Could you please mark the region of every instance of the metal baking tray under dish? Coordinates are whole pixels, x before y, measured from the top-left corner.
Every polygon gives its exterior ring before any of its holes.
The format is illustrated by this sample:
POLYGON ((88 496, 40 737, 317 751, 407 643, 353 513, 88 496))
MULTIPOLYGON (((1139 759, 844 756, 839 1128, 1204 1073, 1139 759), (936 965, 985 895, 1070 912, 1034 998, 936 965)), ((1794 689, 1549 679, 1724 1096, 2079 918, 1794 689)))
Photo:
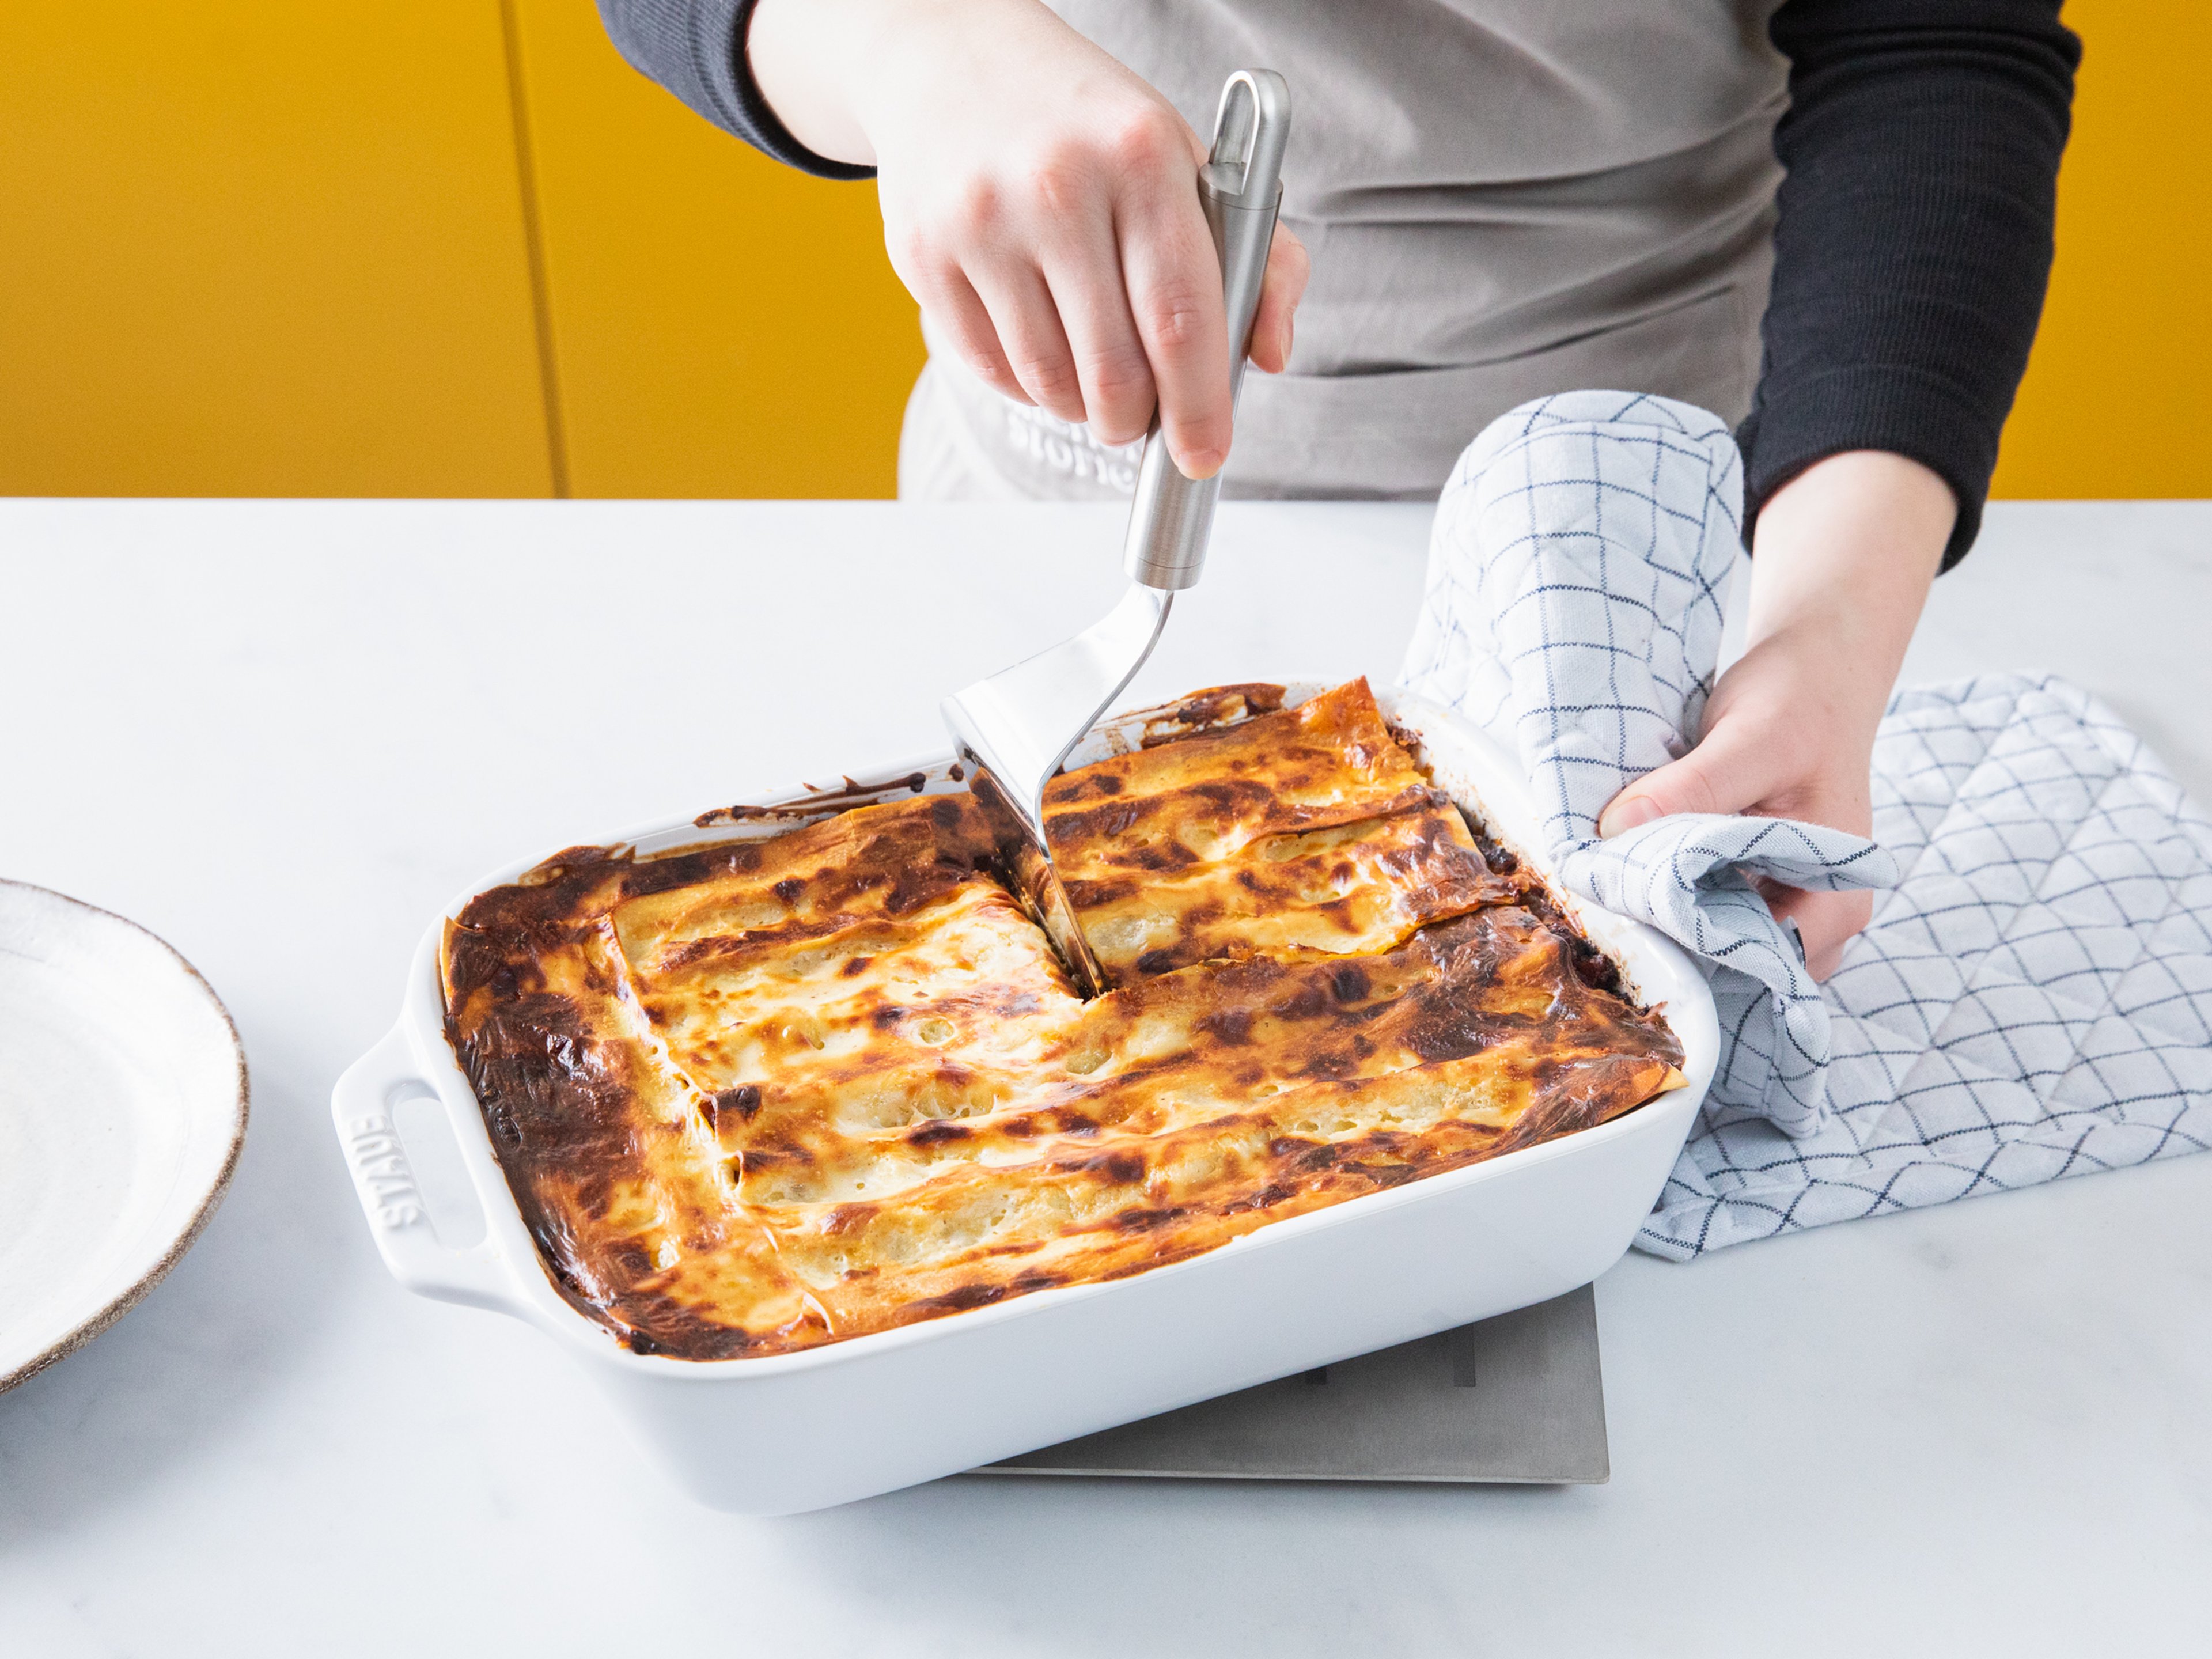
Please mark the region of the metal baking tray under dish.
POLYGON ((1553 1300, 997 1462, 970 1473, 979 1475, 1420 1484, 1600 1484, 1610 1474, 1594 1287, 1586 1285, 1553 1300))
MULTIPOLYGON (((633 1352, 562 1297, 549 1278, 500 1168, 479 1105, 445 1036, 437 957, 443 924, 479 892, 516 879, 536 859, 491 872, 428 922, 410 969, 398 1024, 333 1089, 333 1116, 371 1231, 389 1271, 417 1294, 511 1314, 536 1326, 586 1365, 644 1448, 684 1487, 713 1507, 753 1514, 793 1513, 854 1500, 998 1461, 1549 1300, 1589 1282, 1621 1257, 1660 1191, 1711 1080, 1719 1047, 1706 981, 1678 947, 1652 929, 1556 894, 1642 1003, 1661 1006, 1683 1048, 1688 1084, 1611 1121, 1488 1160, 1263 1226, 1206 1254, 1119 1279, 1070 1285, 794 1352, 702 1363, 633 1352), (413 1096, 440 1102, 488 1226, 483 1241, 465 1249, 440 1243, 394 1123, 395 1107, 413 1096)), ((1486 831, 1541 873, 1536 811, 1510 755, 1470 723, 1408 694, 1378 691, 1378 701, 1433 777, 1486 831)), ((823 813, 880 793, 958 791, 947 755, 847 774, 834 797, 806 787, 755 793, 744 805, 768 808, 818 795, 823 813)), ((788 811, 704 828, 689 819, 597 838, 643 855, 784 832, 805 819, 788 811)), ((1142 714, 1104 720, 1070 759, 1076 766, 1137 742, 1142 714)), ((1324 688, 1295 679, 1285 685, 1289 706, 1324 688)))

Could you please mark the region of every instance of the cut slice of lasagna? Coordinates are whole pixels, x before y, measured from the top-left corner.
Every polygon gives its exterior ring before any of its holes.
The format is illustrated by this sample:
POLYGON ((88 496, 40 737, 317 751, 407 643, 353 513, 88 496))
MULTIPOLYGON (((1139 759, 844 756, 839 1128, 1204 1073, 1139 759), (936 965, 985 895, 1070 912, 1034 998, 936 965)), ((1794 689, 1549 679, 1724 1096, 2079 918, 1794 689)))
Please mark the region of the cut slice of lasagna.
POLYGON ((1048 831, 1080 919, 1115 988, 1086 1005, 995 869, 981 815, 966 794, 926 795, 856 808, 783 835, 638 860, 618 849, 577 848, 473 901, 448 929, 443 960, 450 1037, 482 1103, 507 1176, 558 1285, 635 1349, 704 1359, 773 1353, 864 1334, 1055 1285, 1122 1276, 1206 1251, 1260 1226, 1607 1120, 1680 1081, 1680 1049, 1662 1020, 1618 995, 1598 957, 1524 874, 1492 868, 1463 818, 1392 735, 1363 681, 1282 710, 1248 687, 1234 724, 1169 721, 1181 736, 1068 773, 1048 791, 1048 831))
POLYGON ((1395 949, 1419 928, 1514 896, 1515 885, 1487 867, 1458 808, 1424 778, 1389 730, 1364 679, 1315 696, 1302 705, 1102 761, 1054 780, 1045 793, 1047 837, 1085 933, 1113 985, 1206 961, 1367 953, 1395 949))

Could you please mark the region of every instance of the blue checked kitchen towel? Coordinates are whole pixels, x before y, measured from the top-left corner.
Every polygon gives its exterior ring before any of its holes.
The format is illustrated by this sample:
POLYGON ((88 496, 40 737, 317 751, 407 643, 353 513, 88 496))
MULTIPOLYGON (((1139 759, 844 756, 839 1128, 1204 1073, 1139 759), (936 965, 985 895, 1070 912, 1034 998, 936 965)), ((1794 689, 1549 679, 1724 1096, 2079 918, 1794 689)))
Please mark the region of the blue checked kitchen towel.
POLYGON ((1791 821, 1680 815, 1600 842, 1596 815, 1623 784, 1679 753, 1697 726, 1719 655, 1723 597, 1740 549, 1741 460, 1725 426, 1706 412, 1658 398, 1588 391, 1528 404, 1491 425, 1462 457, 1438 505, 1425 606, 1401 677, 1410 689, 1467 714, 1516 750, 1537 789, 1559 879, 1585 897, 1655 924, 1688 947, 1711 977, 1723 1036, 1720 1070, 1700 1121, 1638 1243, 1680 1260, 1724 1244, 2192 1151, 2212 1144, 2212 828, 2159 762, 2101 703, 2058 679, 2004 676, 1899 694, 1875 754, 1875 842, 1791 821), (1751 884, 1756 874, 1805 888, 1880 888, 1874 920, 1825 987, 1814 982, 1751 884))

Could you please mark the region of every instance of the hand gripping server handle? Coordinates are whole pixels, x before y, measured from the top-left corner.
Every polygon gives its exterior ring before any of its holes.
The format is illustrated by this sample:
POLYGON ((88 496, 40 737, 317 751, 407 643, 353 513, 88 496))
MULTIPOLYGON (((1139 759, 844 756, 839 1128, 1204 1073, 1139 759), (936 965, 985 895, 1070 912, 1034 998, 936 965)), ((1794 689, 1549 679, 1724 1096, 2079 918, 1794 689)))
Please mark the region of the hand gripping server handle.
MULTIPOLYGON (((1280 172, 1290 122, 1290 94, 1283 76, 1269 70, 1243 70, 1231 74, 1223 90, 1210 158, 1199 174, 1200 198, 1220 258, 1228 330, 1232 408, 1238 394, 1281 196, 1280 172)), ((1200 482, 1186 477, 1170 459, 1156 413, 1143 453, 1125 550, 1125 570, 1133 581, 1170 593, 1194 586, 1201 574, 1221 483, 1218 474, 1200 482)))

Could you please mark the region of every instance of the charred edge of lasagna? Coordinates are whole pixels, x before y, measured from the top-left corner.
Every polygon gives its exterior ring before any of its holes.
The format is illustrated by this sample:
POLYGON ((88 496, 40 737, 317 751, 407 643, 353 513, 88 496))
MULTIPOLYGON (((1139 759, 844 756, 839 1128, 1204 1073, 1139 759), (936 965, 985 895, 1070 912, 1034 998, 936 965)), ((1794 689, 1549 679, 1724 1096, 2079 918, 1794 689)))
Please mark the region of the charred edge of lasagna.
POLYGON ((1283 708, 1288 692, 1284 685, 1268 683, 1238 683, 1200 690, 1174 702, 1117 717, 1115 725, 1122 729, 1135 726, 1141 748, 1149 749, 1206 732, 1218 730, 1283 708))
MULTIPOLYGON (((1524 870, 1521 858, 1496 837, 1480 815, 1462 808, 1462 813, 1479 853, 1493 872, 1514 880, 1518 890, 1517 903, 1528 909, 1566 940, 1578 975, 1588 987, 1619 996, 1641 1009, 1644 1006, 1632 996, 1618 964, 1589 939, 1578 921, 1561 904, 1548 883, 1533 871, 1524 870)), ((1391 734, 1415 759, 1425 776, 1432 770, 1419 759, 1423 745, 1417 733, 1395 721, 1387 722, 1391 734)))

